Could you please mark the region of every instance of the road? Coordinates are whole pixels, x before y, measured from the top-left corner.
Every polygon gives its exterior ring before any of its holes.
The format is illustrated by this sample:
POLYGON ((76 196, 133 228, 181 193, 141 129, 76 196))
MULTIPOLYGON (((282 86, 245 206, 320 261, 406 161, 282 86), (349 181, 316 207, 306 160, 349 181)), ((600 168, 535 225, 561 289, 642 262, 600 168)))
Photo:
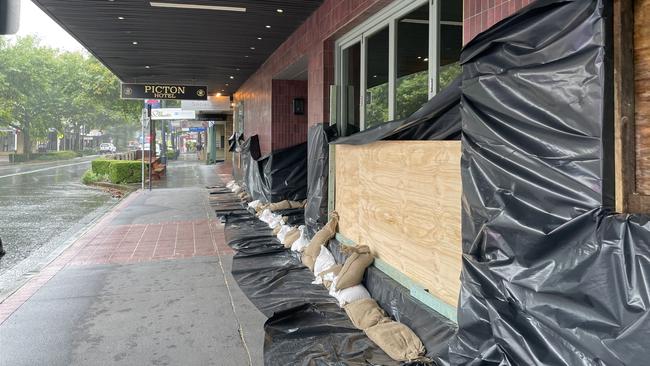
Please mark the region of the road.
POLYGON ((109 194, 84 186, 81 182, 82 175, 90 166, 91 157, 63 161, 0 167, 0 235, 7 253, 0 261, 0 300, 24 278, 44 264, 54 255, 61 251, 78 232, 114 205, 116 201, 109 194))

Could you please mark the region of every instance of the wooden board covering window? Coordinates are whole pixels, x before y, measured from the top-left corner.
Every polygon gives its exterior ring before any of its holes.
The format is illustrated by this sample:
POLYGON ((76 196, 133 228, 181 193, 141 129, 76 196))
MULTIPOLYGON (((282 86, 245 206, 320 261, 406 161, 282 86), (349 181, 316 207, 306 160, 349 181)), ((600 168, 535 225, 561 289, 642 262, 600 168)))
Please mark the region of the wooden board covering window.
POLYGON ((636 140, 636 190, 639 194, 650 195, 650 0, 636 0, 634 4, 634 56, 635 112, 636 140))
POLYGON ((335 205, 340 217, 339 230, 342 235, 360 245, 369 245, 375 255, 421 285, 432 294, 452 306, 457 306, 460 285, 461 259, 461 190, 460 164, 461 148, 460 141, 384 141, 362 146, 336 145, 336 180, 335 205))

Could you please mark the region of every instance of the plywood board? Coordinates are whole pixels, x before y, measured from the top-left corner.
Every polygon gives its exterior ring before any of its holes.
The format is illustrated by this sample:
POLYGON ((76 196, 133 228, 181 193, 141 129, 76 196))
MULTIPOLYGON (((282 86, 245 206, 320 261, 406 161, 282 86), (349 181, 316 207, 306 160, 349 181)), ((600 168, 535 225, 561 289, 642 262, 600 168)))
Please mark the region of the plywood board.
POLYGON ((650 0, 637 0, 634 4, 634 49, 635 103, 636 113, 635 117, 636 133, 636 190, 641 194, 646 195, 650 194, 650 25, 650 0))
POLYGON ((341 234, 361 245, 369 245, 376 256, 397 269, 450 305, 456 306, 460 286, 461 252, 461 216, 460 141, 382 141, 362 146, 338 145, 336 153, 336 209, 340 214, 339 230, 341 234))

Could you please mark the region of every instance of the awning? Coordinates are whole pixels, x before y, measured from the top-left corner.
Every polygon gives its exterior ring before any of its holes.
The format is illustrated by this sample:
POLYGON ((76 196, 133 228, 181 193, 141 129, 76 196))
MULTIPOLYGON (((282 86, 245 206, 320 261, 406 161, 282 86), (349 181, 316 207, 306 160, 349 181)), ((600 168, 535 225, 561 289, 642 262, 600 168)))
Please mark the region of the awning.
POLYGON ((297 28, 321 4, 323 0, 242 0, 238 1, 170 0, 32 0, 82 44, 124 82, 152 82, 163 83, 208 84, 210 93, 232 94, 297 28))

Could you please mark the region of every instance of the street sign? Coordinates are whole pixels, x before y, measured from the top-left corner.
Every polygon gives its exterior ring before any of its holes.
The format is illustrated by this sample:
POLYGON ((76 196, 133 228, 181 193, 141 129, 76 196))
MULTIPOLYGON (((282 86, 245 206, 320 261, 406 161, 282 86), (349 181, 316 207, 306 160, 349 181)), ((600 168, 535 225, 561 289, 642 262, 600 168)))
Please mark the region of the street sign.
POLYGON ((204 127, 190 127, 189 130, 189 132, 203 132, 207 129, 204 127))
POLYGON ((207 100, 207 86, 172 85, 150 84, 135 84, 123 83, 121 86, 121 99, 154 99, 177 100, 207 100))
POLYGON ((205 111, 211 111, 215 112, 224 111, 231 111, 231 106, 230 97, 226 96, 209 96, 207 100, 203 101, 193 101, 187 100, 181 101, 181 108, 185 110, 205 111))
POLYGON ((159 109, 152 109, 151 114, 151 120, 177 120, 196 119, 196 111, 185 111, 181 109, 177 108, 161 108, 159 109))

